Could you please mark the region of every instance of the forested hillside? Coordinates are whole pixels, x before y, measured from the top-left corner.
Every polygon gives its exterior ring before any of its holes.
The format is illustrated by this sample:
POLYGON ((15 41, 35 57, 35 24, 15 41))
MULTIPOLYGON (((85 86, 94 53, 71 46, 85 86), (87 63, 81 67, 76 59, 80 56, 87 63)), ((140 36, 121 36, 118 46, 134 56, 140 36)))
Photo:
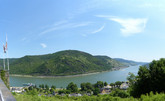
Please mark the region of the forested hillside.
POLYGON ((92 72, 96 72, 110 70, 113 68, 117 67, 126 66, 126 65, 111 58, 106 56, 93 56, 90 54, 83 52, 75 50, 65 50, 67 51, 62 51, 51 54, 34 56, 26 56, 13 61, 10 65, 10 73, 12 74, 16 74, 35 75, 47 75, 51 76, 62 75, 71 75, 87 73, 92 72))

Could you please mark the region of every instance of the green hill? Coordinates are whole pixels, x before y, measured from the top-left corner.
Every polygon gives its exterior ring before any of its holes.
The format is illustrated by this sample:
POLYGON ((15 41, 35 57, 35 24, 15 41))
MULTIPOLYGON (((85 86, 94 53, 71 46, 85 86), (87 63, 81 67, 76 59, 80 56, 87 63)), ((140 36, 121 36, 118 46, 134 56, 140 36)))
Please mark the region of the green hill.
POLYGON ((64 50, 66 51, 62 51, 51 54, 34 56, 27 56, 14 60, 10 65, 10 73, 13 74, 35 75, 43 75, 47 76, 47 75, 51 76, 62 75, 70 75, 81 74, 86 73, 103 71, 110 70, 113 68, 122 66, 126 66, 125 65, 109 57, 105 56, 93 56, 90 54, 84 52, 73 50, 64 50))

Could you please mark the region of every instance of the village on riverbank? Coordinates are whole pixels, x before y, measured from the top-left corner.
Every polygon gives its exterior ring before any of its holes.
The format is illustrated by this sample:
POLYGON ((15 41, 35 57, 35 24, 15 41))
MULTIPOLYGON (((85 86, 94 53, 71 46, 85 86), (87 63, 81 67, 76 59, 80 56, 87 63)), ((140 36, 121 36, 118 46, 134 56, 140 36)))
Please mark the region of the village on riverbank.
POLYGON ((88 83, 90 82, 85 83, 81 83, 80 88, 76 87, 78 86, 72 82, 68 84, 69 85, 65 88, 55 88, 57 87, 53 85, 50 87, 47 85, 42 84, 38 87, 35 85, 31 83, 28 83, 22 87, 10 87, 11 92, 14 94, 18 94, 31 93, 38 94, 38 96, 47 96, 49 97, 58 95, 61 96, 66 96, 73 97, 71 96, 77 97, 87 95, 87 96, 96 95, 101 94, 99 95, 109 94, 113 92, 114 90, 118 89, 123 91, 127 90, 128 86, 129 88, 129 84, 128 82, 124 82, 116 81, 115 83, 111 83, 109 84, 106 82, 98 81, 98 82, 94 84, 88 83))

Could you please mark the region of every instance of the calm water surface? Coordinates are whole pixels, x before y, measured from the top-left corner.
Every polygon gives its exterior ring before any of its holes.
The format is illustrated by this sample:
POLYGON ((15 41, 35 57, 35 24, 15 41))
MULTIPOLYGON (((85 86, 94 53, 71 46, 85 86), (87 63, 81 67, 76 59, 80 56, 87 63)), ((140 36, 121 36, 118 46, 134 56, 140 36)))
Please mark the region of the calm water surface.
POLYGON ((83 82, 88 82, 92 83, 92 84, 97 82, 98 81, 105 81, 103 82, 107 81, 105 82, 110 83, 117 81, 126 81, 126 79, 128 75, 129 72, 131 72, 135 74, 136 75, 138 71, 139 67, 140 66, 130 66, 130 67, 122 69, 117 71, 113 71, 105 72, 94 74, 81 76, 73 77, 65 77, 51 78, 47 78, 31 77, 22 77, 10 76, 10 86, 14 86, 18 87, 22 86, 23 83, 33 83, 37 85, 38 86, 40 84, 48 84, 49 86, 54 85, 58 88, 62 87, 65 88, 70 82, 74 82, 75 83, 80 87, 80 84, 83 82))

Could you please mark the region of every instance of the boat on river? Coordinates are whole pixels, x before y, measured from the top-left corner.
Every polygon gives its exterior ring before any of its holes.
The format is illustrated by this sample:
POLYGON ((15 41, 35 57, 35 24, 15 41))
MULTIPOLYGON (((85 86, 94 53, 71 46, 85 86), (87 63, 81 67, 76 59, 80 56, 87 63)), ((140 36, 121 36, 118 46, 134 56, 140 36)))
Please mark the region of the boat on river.
POLYGON ((35 86, 35 84, 31 83, 23 83, 23 86, 35 86))

